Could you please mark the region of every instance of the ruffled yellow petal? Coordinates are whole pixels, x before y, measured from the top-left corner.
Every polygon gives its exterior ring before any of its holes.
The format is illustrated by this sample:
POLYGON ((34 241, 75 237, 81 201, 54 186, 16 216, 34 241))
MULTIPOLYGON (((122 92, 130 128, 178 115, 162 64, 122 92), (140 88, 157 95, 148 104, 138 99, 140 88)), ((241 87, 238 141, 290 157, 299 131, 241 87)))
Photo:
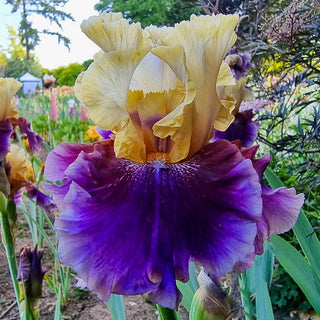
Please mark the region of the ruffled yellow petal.
POLYGON ((77 96, 80 96, 82 101, 88 109, 89 116, 93 122, 103 129, 108 130, 113 130, 118 127, 120 122, 127 120, 129 116, 127 110, 127 98, 132 76, 137 66, 150 49, 146 48, 139 51, 131 49, 100 55, 89 67, 84 75, 80 75, 80 79, 78 79, 76 88, 77 96))
POLYGON ((236 85, 236 79, 235 79, 229 66, 225 61, 223 61, 220 68, 217 80, 217 90, 219 87, 226 86, 231 86, 236 85))
POLYGON ((173 27, 165 27, 167 26, 161 27, 157 27, 153 25, 150 25, 144 29, 147 34, 149 34, 150 38, 152 41, 154 45, 158 45, 162 40, 166 38, 169 33, 173 30, 173 27))
MULTIPOLYGON (((190 148, 190 143, 193 131, 193 119, 194 105, 191 103, 182 103, 177 107, 169 114, 165 117, 159 121, 153 126, 153 130, 155 135, 164 139, 169 136, 170 136, 174 144, 169 153, 169 158, 170 162, 174 163, 178 162, 183 159, 187 158, 190 148)), ((192 102, 193 98, 191 95, 190 99, 192 102)))
POLYGON ((82 24, 83 31, 105 51, 96 55, 94 61, 85 73, 76 80, 76 95, 87 107, 91 119, 102 129, 112 130, 115 134, 115 150, 117 157, 122 157, 139 162, 146 162, 150 154, 165 153, 170 162, 177 162, 190 157, 207 144, 215 129, 225 130, 234 119, 233 112, 238 100, 232 90, 236 84, 229 67, 223 60, 236 39, 234 30, 239 16, 223 16, 225 15, 192 17, 190 21, 181 23, 172 28, 157 28, 152 26, 142 30, 139 24, 130 24, 119 15, 104 14, 89 19, 82 24))
POLYGON ((82 31, 103 50, 106 52, 110 52, 120 50, 133 49, 138 50, 146 46, 151 44, 151 40, 147 40, 143 34, 140 23, 130 23, 124 19, 121 13, 110 13, 104 12, 98 16, 94 16, 82 22, 81 27, 82 31))
POLYGON ((128 96, 127 105, 128 111, 131 119, 117 132, 115 142, 115 152, 118 157, 124 157, 141 163, 146 161, 147 155, 151 153, 164 153, 168 151, 173 144, 173 139, 165 137, 163 139, 154 135, 153 126, 160 119, 164 119, 168 113, 173 112, 180 106, 183 101, 185 96, 184 92, 178 89, 166 91, 145 93, 142 91, 130 91, 128 96))
POLYGON ((238 113, 240 106, 241 102, 244 101, 252 101, 254 98, 252 92, 245 87, 246 81, 245 77, 241 79, 236 82, 236 85, 230 86, 228 86, 224 88, 224 95, 223 99, 225 99, 233 102, 235 107, 233 114, 234 114, 238 113))
POLYGON ((151 53, 148 53, 141 61, 137 67, 133 75, 130 86, 130 90, 142 90, 146 93, 151 92, 160 92, 167 91, 176 87, 177 77, 168 64, 151 53))
POLYGON ((83 102, 81 94, 81 85, 83 77, 85 73, 86 72, 81 72, 78 76, 75 82, 74 89, 75 95, 77 99, 81 102, 83 102))
POLYGON ((10 145, 10 152, 6 156, 6 160, 10 167, 9 177, 9 181, 11 186, 15 186, 15 184, 19 185, 20 187, 25 185, 27 181, 33 182, 34 180, 32 165, 29 159, 26 158, 25 151, 20 147, 14 144, 10 145))
POLYGON ((9 118, 15 117, 19 114, 17 110, 15 110, 15 103, 14 96, 21 87, 22 83, 19 82, 12 78, 0 78, 0 121, 2 121, 9 118))
POLYGON ((114 150, 117 157, 121 158, 121 157, 132 160, 136 162, 141 163, 145 162, 146 158, 146 148, 144 143, 142 131, 137 129, 131 120, 128 119, 126 124, 122 126, 122 128, 115 134, 114 150))
MULTIPOLYGON (((176 154, 184 155, 188 152, 189 157, 201 149, 212 136, 214 123, 219 123, 221 128, 222 123, 225 122, 224 127, 227 127, 233 119, 232 112, 234 105, 221 103, 217 91, 218 77, 222 62, 226 54, 236 40, 234 29, 238 21, 238 15, 228 16, 219 15, 213 16, 192 17, 192 21, 188 22, 184 21, 177 25, 168 32, 167 36, 159 42, 162 46, 151 51, 169 64, 183 83, 184 83, 187 91, 186 98, 186 103, 188 112, 186 114, 184 106, 180 108, 180 114, 174 114, 175 119, 181 119, 178 121, 174 121, 175 126, 171 127, 171 121, 167 121, 170 115, 166 116, 166 121, 161 121, 161 134, 164 135, 165 124, 169 124, 166 128, 168 135, 182 136, 187 130, 193 130, 190 139, 190 143, 185 143, 185 150, 179 150, 176 154), (188 129, 182 126, 190 125, 188 120, 184 121, 180 118, 184 114, 191 115, 192 119, 192 124, 188 129), (193 103, 190 106, 192 95, 189 91, 195 94, 193 103), (182 47, 184 52, 183 57, 180 48, 182 47)), ((157 123, 155 126, 155 134, 159 135, 158 127, 157 123)), ((183 159, 174 158, 178 161, 183 159)))

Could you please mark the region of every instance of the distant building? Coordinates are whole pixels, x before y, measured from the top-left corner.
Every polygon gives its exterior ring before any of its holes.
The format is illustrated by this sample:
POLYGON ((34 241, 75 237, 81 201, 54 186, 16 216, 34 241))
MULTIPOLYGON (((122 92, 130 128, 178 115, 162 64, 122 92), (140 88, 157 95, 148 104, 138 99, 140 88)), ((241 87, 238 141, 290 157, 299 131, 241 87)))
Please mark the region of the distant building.
POLYGON ((36 77, 28 72, 27 72, 21 76, 18 80, 23 83, 21 90, 24 94, 29 94, 33 93, 38 89, 42 89, 42 81, 41 79, 36 77))

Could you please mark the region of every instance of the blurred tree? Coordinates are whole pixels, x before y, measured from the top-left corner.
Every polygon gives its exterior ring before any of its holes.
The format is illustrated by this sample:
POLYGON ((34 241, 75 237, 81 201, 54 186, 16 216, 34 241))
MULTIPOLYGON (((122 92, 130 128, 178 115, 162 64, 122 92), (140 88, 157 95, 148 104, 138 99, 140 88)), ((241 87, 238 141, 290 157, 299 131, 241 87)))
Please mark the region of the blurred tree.
MULTIPOLYGON (((8 28, 9 33, 10 43, 9 47, 7 51, 7 55, 3 53, 3 65, 5 68, 5 75, 8 77, 18 78, 19 77, 26 72, 29 72, 38 77, 42 77, 41 67, 39 61, 35 57, 35 56, 30 53, 30 58, 32 58, 28 60, 24 57, 26 57, 26 51, 19 40, 19 37, 16 30, 12 27, 8 28)), ((0 66, 2 64, 0 61, 0 66)))
POLYGON ((62 66, 56 69, 46 72, 46 73, 50 74, 52 73, 54 77, 55 77, 58 84, 58 85, 63 86, 61 85, 73 86, 77 77, 81 72, 85 70, 85 67, 81 64, 77 63, 74 63, 70 64, 66 67, 62 66))
POLYGON ((125 18, 133 22, 140 22, 143 28, 144 27, 151 24, 159 26, 169 25, 168 26, 181 21, 181 20, 188 19, 192 13, 198 14, 203 11, 198 0, 187 0, 183 1, 175 0, 106 0, 100 0, 100 2, 95 5, 95 9, 100 12, 105 11, 118 12, 122 12, 125 18))
POLYGON ((85 71, 90 65, 93 61, 93 59, 89 59, 85 61, 82 63, 82 65, 84 68, 85 71))
POLYGON ((69 39, 58 32, 51 32, 48 30, 39 30, 32 28, 32 24, 29 19, 30 15, 33 14, 40 15, 47 19, 52 23, 56 24, 61 30, 62 28, 60 21, 68 19, 75 21, 74 20, 71 14, 66 13, 58 8, 65 5, 69 0, 44 0, 40 1, 36 0, 6 0, 6 4, 12 5, 12 12, 21 11, 21 20, 19 28, 19 32, 21 40, 23 46, 26 50, 26 59, 29 60, 31 59, 30 53, 36 46, 40 42, 39 33, 54 35, 58 37, 58 42, 62 41, 66 47, 69 47, 70 41, 69 39))

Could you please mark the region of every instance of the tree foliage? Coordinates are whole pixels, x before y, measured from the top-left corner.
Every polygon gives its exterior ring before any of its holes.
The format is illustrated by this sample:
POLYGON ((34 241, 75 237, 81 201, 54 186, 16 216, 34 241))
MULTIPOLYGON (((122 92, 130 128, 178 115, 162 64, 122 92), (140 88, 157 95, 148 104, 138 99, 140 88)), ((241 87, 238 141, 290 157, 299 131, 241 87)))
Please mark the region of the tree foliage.
POLYGON ((5 75, 8 77, 18 78, 27 71, 38 77, 42 77, 41 67, 39 62, 34 55, 30 54, 31 59, 27 60, 26 58, 26 51, 19 40, 18 34, 14 28, 10 27, 8 29, 9 32, 10 44, 6 54, 3 52, 0 59, 0 66, 4 66, 5 70, 5 75))
POLYGON ((144 27, 151 24, 159 26, 169 25, 170 26, 177 22, 189 18, 191 14, 195 13, 196 14, 202 12, 202 9, 198 0, 193 0, 182 1, 176 0, 112 0, 100 0, 100 2, 95 5, 95 9, 100 12, 105 11, 122 12, 125 18, 133 22, 140 22, 143 28, 144 27))
POLYGON ((34 50, 40 39, 39 34, 46 34, 53 35, 58 37, 58 42, 62 41, 64 45, 68 47, 70 43, 70 39, 58 32, 52 32, 46 29, 40 30, 33 28, 30 20, 30 16, 34 14, 36 15, 40 15, 49 21, 57 26, 62 30, 61 22, 67 19, 74 20, 71 14, 66 13, 60 9, 69 1, 67 0, 44 0, 40 1, 36 0, 7 0, 6 3, 12 5, 12 12, 21 12, 21 19, 19 27, 19 32, 21 40, 23 46, 26 50, 26 59, 29 60, 31 59, 30 52, 34 50))
POLYGON ((287 175, 295 177, 295 186, 299 189, 320 190, 319 178, 320 166, 320 79, 320 7, 319 3, 307 0, 300 1, 294 0, 277 12, 265 19, 266 25, 262 27, 262 38, 268 46, 266 50, 261 50, 260 55, 264 64, 257 63, 254 86, 258 88, 261 97, 274 101, 275 107, 261 113, 260 118, 262 125, 259 136, 260 141, 266 144, 272 151, 277 159, 281 159, 285 166, 287 175))
POLYGON ((72 86, 74 85, 77 77, 80 73, 86 69, 84 65, 82 64, 77 63, 73 63, 71 64, 70 64, 66 67, 62 66, 56 69, 51 70, 43 69, 43 72, 47 74, 53 74, 53 75, 56 79, 58 85, 63 86, 63 85, 72 86))

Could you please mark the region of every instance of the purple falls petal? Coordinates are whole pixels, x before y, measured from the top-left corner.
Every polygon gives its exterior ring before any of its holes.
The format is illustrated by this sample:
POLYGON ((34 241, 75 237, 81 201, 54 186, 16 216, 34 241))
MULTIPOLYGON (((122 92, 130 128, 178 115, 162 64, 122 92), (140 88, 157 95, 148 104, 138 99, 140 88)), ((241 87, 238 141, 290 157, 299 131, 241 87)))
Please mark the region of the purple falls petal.
POLYGON ((25 187, 27 191, 27 197, 32 200, 34 200, 39 207, 43 209, 46 213, 50 213, 54 211, 56 207, 56 206, 51 198, 32 185, 25 187))
POLYGON ((10 149, 10 137, 13 131, 12 125, 11 124, 9 120, 2 120, 4 121, 0 121, 0 163, 1 163, 10 149))
POLYGON ((36 133, 31 130, 31 124, 24 118, 21 117, 15 121, 15 125, 16 123, 18 125, 20 129, 20 133, 27 136, 30 150, 32 153, 38 151, 44 144, 44 138, 43 138, 36 133))
POLYGON ((247 158, 251 160, 257 173, 260 178, 260 182, 262 185, 262 199, 263 203, 262 214, 262 219, 257 224, 258 229, 255 241, 255 250, 244 259, 236 265, 236 269, 241 272, 252 266, 255 255, 263 253, 263 243, 274 234, 280 234, 288 231, 295 225, 304 202, 304 194, 297 194, 294 188, 286 189, 288 188, 283 187, 276 189, 270 189, 262 183, 262 177, 265 170, 270 161, 270 156, 266 155, 260 159, 255 159, 255 155, 258 147, 253 147, 251 148, 242 150, 242 154, 247 158))
POLYGON ((137 164, 129 160, 114 158, 113 140, 106 140, 90 146, 78 145, 61 145, 49 154, 45 174, 48 179, 65 181, 61 186, 51 186, 51 191, 62 212, 55 222, 59 244, 58 250, 62 263, 71 266, 87 284, 88 288, 97 292, 100 298, 107 300, 111 292, 118 294, 138 294, 147 292, 153 301, 165 307, 176 308, 180 301, 181 295, 176 287, 175 280, 188 281, 188 261, 192 260, 204 266, 207 271, 216 275, 222 275, 253 250, 257 229, 257 222, 261 220, 262 201, 259 178, 250 160, 243 157, 238 147, 222 139, 207 146, 189 161, 178 164, 167 164, 162 160, 155 160, 147 164, 137 164))
POLYGON ((53 151, 48 154, 46 161, 44 174, 48 180, 55 181, 62 180, 65 176, 64 172, 68 167, 71 164, 76 160, 80 152, 83 151, 89 153, 93 151, 94 149, 93 145, 87 145, 73 144, 62 144, 56 147, 53 151))
POLYGON ((253 116, 254 116, 253 112, 250 110, 244 112, 240 112, 236 114, 234 122, 231 124, 227 130, 223 132, 221 131, 215 130, 215 134, 212 141, 215 141, 221 139, 225 139, 229 141, 233 141, 239 139, 244 147, 250 147, 254 143, 257 138, 260 125, 258 121, 252 121, 253 116))

